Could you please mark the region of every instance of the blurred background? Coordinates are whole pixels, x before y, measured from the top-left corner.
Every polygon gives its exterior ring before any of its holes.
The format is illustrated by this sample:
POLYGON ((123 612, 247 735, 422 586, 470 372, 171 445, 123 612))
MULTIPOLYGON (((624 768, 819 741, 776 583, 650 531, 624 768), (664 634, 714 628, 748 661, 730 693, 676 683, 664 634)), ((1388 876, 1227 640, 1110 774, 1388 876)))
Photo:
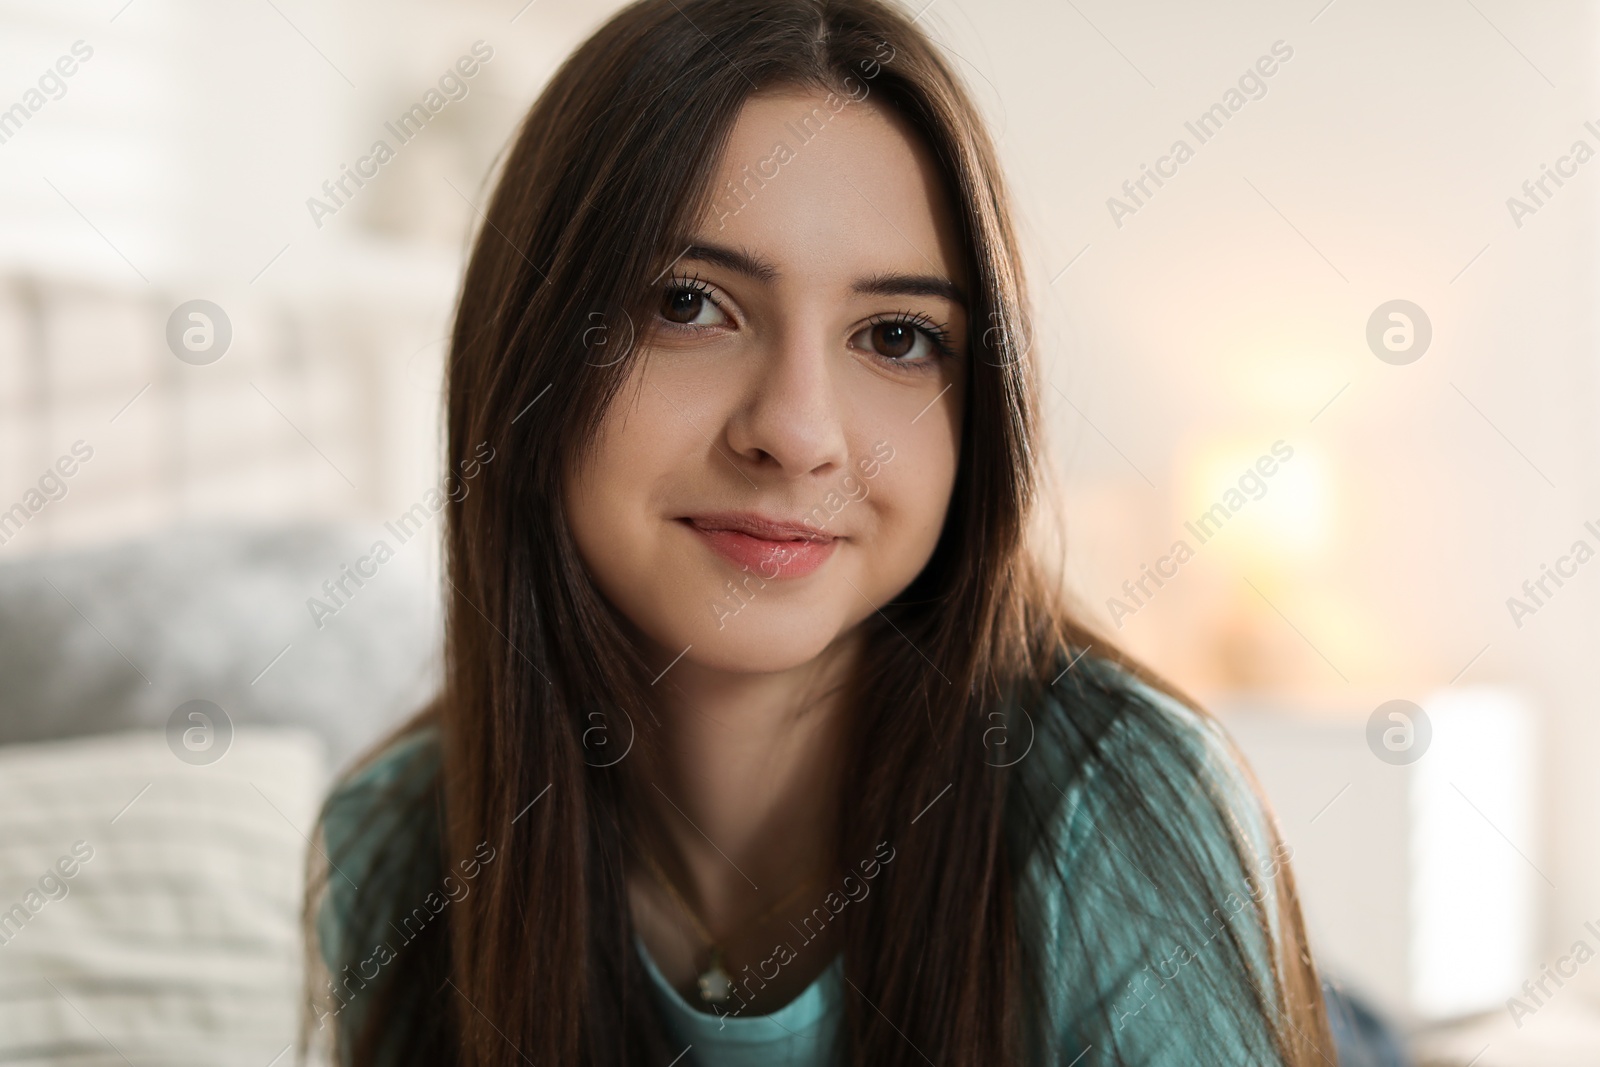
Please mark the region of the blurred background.
MULTIPOLYGON (((1594 713, 1600 539, 1594 274, 1600 141, 1595 4, 1493 0, 1158 1, 910 0, 988 114, 1012 183, 1037 316, 1034 343, 1064 503, 1068 575, 1091 621, 1223 716, 1252 762, 1294 852, 1313 938, 1329 976, 1403 1033, 1414 1062, 1479 1066, 1600 1062, 1600 721, 1594 713)), ((418 705, 436 679, 438 522, 423 501, 441 479, 441 358, 463 255, 503 147, 556 64, 618 5, 609 0, 425 3, 0 0, 0 1058, 31 1063, 180 1062, 162 1043, 183 1032, 193 1062, 265 1064, 293 1038, 300 862, 327 777, 418 705), (364 564, 381 539, 394 558, 364 564)))

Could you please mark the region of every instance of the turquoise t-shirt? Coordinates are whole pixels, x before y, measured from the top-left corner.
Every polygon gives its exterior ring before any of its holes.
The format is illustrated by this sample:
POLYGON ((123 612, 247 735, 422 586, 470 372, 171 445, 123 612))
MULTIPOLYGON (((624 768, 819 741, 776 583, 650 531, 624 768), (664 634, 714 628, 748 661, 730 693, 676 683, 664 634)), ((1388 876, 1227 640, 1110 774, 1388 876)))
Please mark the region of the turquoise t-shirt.
MULTIPOLYGON (((1208 1064, 1270 1065, 1279 1062, 1269 1029, 1239 993, 1253 986, 1272 996, 1271 948, 1253 921, 1259 905, 1275 923, 1267 819, 1215 723, 1102 660, 1076 667, 1104 672, 1154 710, 1164 729, 1136 728, 1114 719, 1098 744, 1099 759, 1079 773, 1046 744, 1030 752, 1034 780, 1060 799, 1048 823, 1057 848, 1028 859, 1016 899, 1033 932, 1048 1003, 1048 1052, 1036 1049, 1030 1062, 1137 1064, 1162 1067, 1193 1064, 1203 1043, 1208 1064), (1166 864, 1143 857, 1110 816, 1117 794, 1101 786, 1107 765, 1150 780, 1164 821, 1198 847, 1212 892, 1235 903, 1204 915, 1155 888, 1180 877, 1166 864), (1221 994, 1211 982, 1185 978, 1185 971, 1218 973, 1218 937, 1232 938, 1251 973, 1224 975, 1221 994), (1242 868, 1261 877, 1257 883, 1243 880, 1242 868)), ((634 941, 671 1034, 685 1053, 678 1067, 819 1066, 830 1064, 844 1010, 844 959, 839 955, 797 998, 770 1014, 721 1017, 700 1011, 669 985, 639 939, 634 941)), ((428 729, 403 738, 334 791, 321 823, 329 858, 338 868, 316 920, 323 956, 333 974, 358 955, 342 944, 342 921, 368 868, 364 848, 392 827, 372 802, 416 759, 438 761, 436 735, 428 729)), ((1068 713, 1069 693, 1063 692, 1037 716, 1068 713)))
POLYGON ((828 1064, 843 1006, 843 959, 839 957, 793 1001, 766 1015, 712 1016, 690 1005, 662 976, 642 940, 634 940, 662 1007, 670 1030, 681 1047, 691 1051, 696 1063, 716 1067, 810 1067, 828 1064))

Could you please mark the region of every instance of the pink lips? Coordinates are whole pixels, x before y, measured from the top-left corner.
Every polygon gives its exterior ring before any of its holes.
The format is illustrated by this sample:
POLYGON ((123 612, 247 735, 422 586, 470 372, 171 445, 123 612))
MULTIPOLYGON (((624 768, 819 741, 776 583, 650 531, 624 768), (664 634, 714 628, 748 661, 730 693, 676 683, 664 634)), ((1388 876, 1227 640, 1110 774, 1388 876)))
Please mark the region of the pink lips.
POLYGON ((802 523, 787 522, 749 513, 725 513, 689 517, 682 521, 706 542, 711 549, 728 561, 766 579, 802 577, 818 569, 833 553, 839 540, 802 523))

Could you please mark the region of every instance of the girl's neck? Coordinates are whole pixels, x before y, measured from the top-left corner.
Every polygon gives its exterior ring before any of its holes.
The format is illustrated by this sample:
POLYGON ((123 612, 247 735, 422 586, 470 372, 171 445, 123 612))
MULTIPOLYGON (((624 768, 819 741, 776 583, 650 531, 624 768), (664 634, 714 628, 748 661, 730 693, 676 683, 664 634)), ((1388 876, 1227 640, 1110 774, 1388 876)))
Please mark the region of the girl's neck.
POLYGON ((851 636, 836 642, 812 662, 779 674, 733 674, 681 662, 672 668, 658 708, 665 744, 645 796, 659 798, 661 819, 670 837, 670 848, 682 862, 683 890, 708 927, 719 933, 766 907, 809 876, 827 880, 835 856, 840 767, 844 753, 847 682, 857 662, 859 642, 851 636))

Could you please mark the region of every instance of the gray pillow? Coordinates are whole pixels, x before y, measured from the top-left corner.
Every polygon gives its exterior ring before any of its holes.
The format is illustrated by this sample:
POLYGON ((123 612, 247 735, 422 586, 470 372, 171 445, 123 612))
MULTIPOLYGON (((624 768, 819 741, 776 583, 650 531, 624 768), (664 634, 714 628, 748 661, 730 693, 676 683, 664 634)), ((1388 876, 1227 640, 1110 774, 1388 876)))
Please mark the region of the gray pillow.
POLYGON ((108 546, 21 556, 0 552, 0 743, 54 739, 146 727, 165 727, 178 706, 195 699, 214 701, 236 724, 305 725, 323 738, 335 769, 423 703, 437 686, 441 628, 435 550, 430 528, 402 541, 384 524, 279 527, 188 526, 108 546), (370 555, 379 540, 394 554, 380 564, 370 555), (358 584, 344 574, 346 565, 371 575, 358 584), (330 597, 323 582, 342 583, 344 591, 330 597))

